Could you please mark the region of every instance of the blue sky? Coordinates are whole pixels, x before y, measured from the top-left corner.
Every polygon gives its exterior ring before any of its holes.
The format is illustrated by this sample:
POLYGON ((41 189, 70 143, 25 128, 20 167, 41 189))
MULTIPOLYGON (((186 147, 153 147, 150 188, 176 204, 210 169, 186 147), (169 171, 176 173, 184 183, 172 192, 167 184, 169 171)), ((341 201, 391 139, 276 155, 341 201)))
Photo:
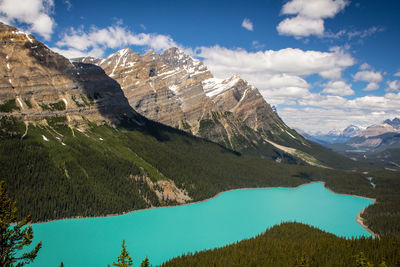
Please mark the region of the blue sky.
POLYGON ((236 73, 256 86, 269 103, 277 106, 279 115, 291 126, 311 132, 341 129, 352 123, 364 126, 377 123, 387 118, 400 117, 400 54, 398 50, 400 42, 400 21, 398 17, 400 0, 314 0, 184 1, 153 1, 25 0, 0 0, 0 20, 34 34, 36 38, 58 52, 68 57, 88 55, 103 57, 127 46, 142 53, 151 48, 159 52, 172 46, 177 46, 193 56, 202 59, 217 78, 226 78, 236 73))

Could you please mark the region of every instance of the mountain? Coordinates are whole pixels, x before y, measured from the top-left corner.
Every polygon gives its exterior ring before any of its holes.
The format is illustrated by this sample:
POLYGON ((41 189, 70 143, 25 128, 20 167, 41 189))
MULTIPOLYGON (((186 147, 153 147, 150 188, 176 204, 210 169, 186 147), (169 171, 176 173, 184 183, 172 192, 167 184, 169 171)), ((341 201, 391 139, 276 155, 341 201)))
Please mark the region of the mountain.
MULTIPOLYGON (((279 186, 296 186, 316 179, 327 181, 338 191, 371 194, 370 184, 362 175, 323 168, 284 164, 254 156, 241 154, 226 147, 143 117, 132 108, 120 85, 99 67, 89 63, 73 62, 53 52, 30 35, 4 24, 0 24, 0 56, 4 63, 0 68, 0 178, 4 180, 11 197, 17 201, 19 219, 30 213, 34 221, 38 221, 77 216, 101 216, 156 206, 173 205, 206 199, 222 191, 242 187, 279 186)), ((143 93, 168 104, 168 95, 162 95, 162 90, 147 90, 151 82, 162 82, 154 73, 151 68, 160 63, 151 59, 158 56, 150 52, 142 56, 144 62, 134 63, 143 66, 135 75, 147 77, 142 87, 143 93), (148 79, 150 71, 155 78, 148 79)), ((174 74, 178 80, 188 84, 181 90, 190 90, 193 98, 200 98, 214 106, 213 101, 201 90, 194 85, 197 78, 190 76, 185 72, 195 73, 195 70, 186 70, 180 74, 174 74)), ((181 95, 179 99, 186 105, 177 106, 187 118, 203 113, 203 107, 199 105, 196 109, 184 109, 193 101, 189 95, 181 95)), ((235 78, 238 90, 249 90, 245 96, 257 95, 251 87, 235 78)), ((341 164, 336 156, 331 158, 333 164, 341 164)), ((351 162, 343 167, 353 168, 355 164, 351 162)), ((216 111, 215 115, 221 116, 222 112, 216 111)), ((228 100, 222 97, 218 101, 228 100)))
POLYGON ((361 130, 362 132, 362 128, 359 127, 354 125, 349 125, 349 126, 345 128, 341 134, 342 135, 346 137, 350 137, 349 138, 356 136, 360 133, 361 130))
POLYGON ((400 169, 400 121, 397 117, 392 120, 388 119, 378 124, 370 126, 363 130, 359 131, 357 135, 342 143, 328 145, 330 149, 354 159, 380 165, 390 169, 400 169))
POLYGON ((374 125, 369 126, 364 130, 359 133, 358 136, 367 138, 376 136, 388 133, 400 133, 400 127, 399 123, 400 119, 396 118, 392 120, 388 119, 381 123, 374 125))
MULTIPOLYGON (((120 85, 99 67, 90 63, 72 62, 55 53, 30 35, 4 24, 0 24, 0 57, 4 63, 0 67, 0 179, 4 181, 10 197, 16 201, 18 220, 31 213, 34 222, 74 217, 103 216, 152 207, 181 204, 204 200, 226 190, 248 187, 291 187, 314 181, 324 181, 328 187, 336 192, 378 198, 380 205, 366 210, 365 215, 372 230, 379 234, 389 234, 398 233, 398 176, 389 172, 375 172, 311 142, 299 146, 298 138, 286 138, 286 147, 278 144, 278 136, 271 146, 282 151, 294 146, 293 155, 303 148, 309 155, 315 153, 323 164, 352 171, 284 163, 235 151, 224 146, 169 126, 147 119, 134 110, 120 85), (369 176, 372 176, 377 190, 371 187, 369 176), (368 175, 355 170, 370 171, 368 175)), ((158 57, 151 52, 139 57, 144 58, 143 69, 136 74, 155 77, 157 69, 150 71, 148 64, 157 64, 149 59, 158 57)), ((189 115, 201 113, 202 108, 185 110, 185 105, 181 109, 189 115)), ((162 97, 157 90, 152 90, 155 98, 168 103, 168 96, 162 97)), ((197 81, 190 77, 179 80, 187 82, 188 87, 197 81)), ((245 95, 256 95, 250 87, 245 95)), ((190 97, 182 96, 186 104, 190 103, 190 97)), ((148 94, 144 83, 143 94, 148 94)), ((248 114, 250 119, 259 114, 248 114)), ((157 77, 149 81, 159 81, 157 77)))
POLYGON ((0 68, 2 75, 0 82, 1 89, 0 98, 1 102, 0 109, 0 115, 12 115, 27 121, 40 121, 49 116, 65 116, 71 125, 79 125, 84 121, 83 116, 87 119, 97 122, 107 122, 118 123, 121 119, 121 114, 138 118, 142 116, 133 111, 125 97, 117 82, 107 76, 102 69, 96 66, 82 63, 72 63, 67 59, 53 52, 40 42, 36 40, 33 36, 1 23, 0 28, 0 37, 2 42, 0 56, 4 61, 0 68))
POLYGON ((311 141, 313 141, 322 145, 326 145, 336 143, 341 143, 345 142, 352 137, 357 136, 362 130, 363 129, 355 125, 350 125, 343 130, 332 130, 326 134, 313 134, 315 135, 308 134, 302 135, 307 139, 311 141))
POLYGON ((400 128, 400 120, 399 118, 395 118, 391 120, 389 119, 385 120, 384 123, 392 126, 394 129, 399 130, 400 128))
MULTIPOLYGON (((337 173, 326 169, 310 169, 304 166, 288 165, 256 157, 246 156, 204 139, 198 138, 180 130, 149 120, 136 112, 131 106, 119 84, 96 65, 78 62, 73 63, 52 51, 32 36, 4 24, 0 24, 0 57, 4 63, 0 67, 0 178, 4 180, 11 197, 17 201, 19 219, 30 213, 34 221, 39 221, 76 216, 96 216, 119 213, 149 207, 180 204, 209 198, 222 191, 242 187, 273 186, 295 186, 320 176, 330 180, 337 173)), ((152 53, 143 56, 150 63, 143 63, 143 75, 149 75, 147 65, 155 64, 151 59, 152 53)), ((200 105, 198 110, 183 110, 188 117, 202 112, 200 105)), ((349 180, 359 180, 362 184, 364 179, 356 175, 350 175, 349 180)), ((181 97, 184 104, 192 101, 189 96, 181 97)), ((365 189, 369 190, 368 183, 364 182, 365 189)))
POLYGON ((226 79, 216 79, 202 62, 189 56, 177 48, 171 48, 158 55, 152 49, 143 55, 133 52, 130 48, 125 48, 103 59, 85 58, 74 59, 73 61, 93 63, 103 68, 106 73, 120 84, 132 108, 145 117, 207 139, 225 146, 230 149, 244 153, 273 159, 279 162, 299 163, 320 166, 331 166, 330 159, 338 156, 321 147, 309 142, 296 132, 288 127, 265 100, 257 89, 239 76, 234 75, 226 79))

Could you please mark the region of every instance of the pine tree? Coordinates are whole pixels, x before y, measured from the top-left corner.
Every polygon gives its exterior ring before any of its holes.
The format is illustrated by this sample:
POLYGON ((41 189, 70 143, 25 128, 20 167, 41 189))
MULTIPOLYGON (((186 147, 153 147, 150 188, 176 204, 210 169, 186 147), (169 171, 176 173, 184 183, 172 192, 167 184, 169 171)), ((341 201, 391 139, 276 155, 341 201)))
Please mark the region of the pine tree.
POLYGON ((359 267, 373 267, 373 264, 370 263, 363 252, 361 252, 357 255, 356 256, 356 266, 359 267))
POLYGON ((16 211, 17 213, 16 203, 9 197, 4 185, 4 181, 0 181, 0 266, 5 267, 10 267, 15 266, 19 267, 32 262, 36 257, 42 245, 40 241, 31 252, 25 252, 21 254, 21 250, 32 243, 33 235, 33 231, 31 226, 27 227, 23 227, 31 220, 31 215, 28 216, 20 222, 16 223, 14 227, 10 225, 16 222, 16 211))
POLYGON ((143 261, 142 260, 141 267, 151 267, 151 265, 147 256, 146 257, 143 261))
POLYGON ((122 249, 120 255, 119 257, 118 255, 118 261, 117 263, 113 262, 114 267, 115 266, 122 267, 128 267, 133 266, 133 262, 131 257, 130 257, 125 245, 125 240, 123 240, 122 245, 122 249))

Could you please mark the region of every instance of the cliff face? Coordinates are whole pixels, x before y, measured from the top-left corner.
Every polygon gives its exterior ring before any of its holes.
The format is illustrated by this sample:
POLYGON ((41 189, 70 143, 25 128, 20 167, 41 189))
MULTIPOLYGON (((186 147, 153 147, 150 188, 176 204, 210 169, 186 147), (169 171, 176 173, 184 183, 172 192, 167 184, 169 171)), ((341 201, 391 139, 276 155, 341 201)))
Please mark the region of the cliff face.
POLYGON ((261 95, 258 90, 236 75, 224 80, 216 79, 203 63, 187 55, 178 48, 171 48, 159 55, 150 50, 143 56, 127 48, 110 55, 104 59, 82 58, 75 60, 81 62, 90 62, 98 65, 103 68, 106 73, 120 84, 131 106, 138 112, 148 118, 211 140, 222 144, 230 148, 241 151, 246 150, 257 150, 260 145, 270 146, 266 139, 286 143, 285 139, 295 139, 298 143, 305 142, 296 132, 287 127, 271 108, 261 95))
POLYGON ((66 116, 71 123, 79 124, 84 118, 97 122, 105 122, 118 123, 121 115, 129 113, 134 114, 117 82, 106 75, 102 69, 96 65, 81 63, 72 63, 67 59, 53 52, 31 35, 22 32, 13 27, 0 23, 0 60, 5 63, 0 65, 0 115, 10 115, 21 117, 25 120, 41 120, 47 116, 61 115, 66 116))

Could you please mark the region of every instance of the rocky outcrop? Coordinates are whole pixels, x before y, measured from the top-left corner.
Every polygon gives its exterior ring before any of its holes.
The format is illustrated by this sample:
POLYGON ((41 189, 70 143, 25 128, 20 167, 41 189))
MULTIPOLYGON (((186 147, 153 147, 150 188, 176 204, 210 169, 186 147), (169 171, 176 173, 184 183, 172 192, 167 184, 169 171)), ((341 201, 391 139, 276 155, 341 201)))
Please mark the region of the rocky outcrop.
POLYGON ((104 70, 94 64, 78 63, 73 63, 59 54, 53 52, 42 43, 37 41, 34 37, 13 27, 0 23, 0 59, 5 63, 0 65, 0 114, 18 116, 26 120, 40 120, 50 116, 61 115, 66 116, 71 123, 79 124, 84 118, 96 122, 102 123, 106 122, 119 123, 122 114, 137 115, 130 106, 118 83, 105 74, 104 70))
POLYGON ((202 62, 187 55, 181 50, 177 48, 168 49, 161 54, 157 54, 151 50, 143 55, 133 52, 130 48, 125 48, 103 59, 83 58, 74 60, 81 62, 90 62, 98 65, 103 68, 108 75, 120 84, 131 106, 138 112, 148 118, 211 140, 222 144, 230 148, 241 151, 251 148, 256 149, 260 145, 270 145, 265 140, 266 138, 286 144, 288 139, 303 145, 305 141, 302 137, 285 125, 264 99, 256 88, 236 75, 224 80, 215 78, 202 62))

